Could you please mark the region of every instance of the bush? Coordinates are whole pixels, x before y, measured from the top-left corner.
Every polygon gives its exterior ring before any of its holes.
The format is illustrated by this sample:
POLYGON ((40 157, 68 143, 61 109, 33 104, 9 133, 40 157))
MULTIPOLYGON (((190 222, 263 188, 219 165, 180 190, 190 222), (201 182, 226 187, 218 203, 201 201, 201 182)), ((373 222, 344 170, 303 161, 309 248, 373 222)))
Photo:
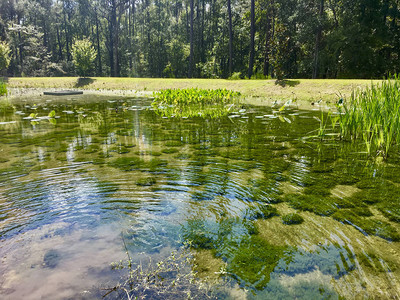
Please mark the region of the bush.
POLYGON ((0 41, 0 71, 7 69, 10 63, 10 59, 9 55, 11 51, 7 43, 5 42, 0 41))
POLYGON ((96 58, 96 52, 92 44, 88 39, 82 40, 76 40, 72 47, 72 52, 73 62, 76 68, 78 75, 82 77, 89 75, 93 68, 94 62, 96 58))
POLYGON ((0 80, 0 96, 7 95, 7 89, 6 84, 1 78, 0 80))
POLYGON ((241 72, 235 72, 227 79, 232 80, 238 80, 243 78, 241 74, 241 72))

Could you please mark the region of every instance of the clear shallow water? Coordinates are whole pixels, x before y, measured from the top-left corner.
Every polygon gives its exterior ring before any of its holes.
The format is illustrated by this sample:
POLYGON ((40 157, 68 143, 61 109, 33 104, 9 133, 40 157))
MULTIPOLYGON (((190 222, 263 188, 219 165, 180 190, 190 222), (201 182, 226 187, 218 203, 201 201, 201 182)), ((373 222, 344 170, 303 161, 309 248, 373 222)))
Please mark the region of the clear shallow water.
POLYGON ((83 299, 99 298, 105 293, 101 288, 114 286, 124 272, 111 270, 110 263, 126 258, 122 237, 135 261, 151 257, 155 262, 189 241, 198 265, 196 269, 202 277, 223 273, 228 277, 226 298, 304 298, 373 297, 386 298, 399 296, 400 254, 399 156, 391 157, 386 164, 376 164, 359 152, 364 148, 345 144, 306 142, 301 139, 320 125, 313 117, 321 114, 291 109, 282 114, 274 114, 270 108, 250 107, 233 117, 216 120, 192 119, 165 119, 146 109, 148 102, 138 99, 99 99, 87 97, 59 98, 16 99, 11 106, 0 106, 0 251, 1 262, 0 298, 9 299, 83 299), (297 213, 305 221, 296 225, 285 225, 282 220, 290 213, 297 213), (54 109, 58 118, 52 120, 42 119, 54 109), (25 119, 32 113, 37 114, 33 119, 25 119))

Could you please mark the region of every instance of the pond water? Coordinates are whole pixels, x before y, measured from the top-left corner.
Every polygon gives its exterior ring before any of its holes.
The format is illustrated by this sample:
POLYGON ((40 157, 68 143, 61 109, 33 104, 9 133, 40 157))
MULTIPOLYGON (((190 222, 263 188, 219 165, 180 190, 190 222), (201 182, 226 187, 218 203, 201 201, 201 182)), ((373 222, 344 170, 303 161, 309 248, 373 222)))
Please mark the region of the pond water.
POLYGON ((396 154, 383 163, 367 159, 362 145, 303 139, 319 126, 320 111, 302 111, 292 108, 280 113, 264 107, 241 107, 229 117, 218 119, 186 119, 162 118, 149 109, 149 103, 142 99, 77 97, 15 99, 12 103, 0 105, 0 299, 98 299, 107 292, 106 288, 115 286, 126 271, 111 269, 110 264, 127 258, 125 246, 135 262, 150 260, 157 262, 188 243, 196 264, 192 266, 201 278, 223 278, 220 298, 243 299, 395 298, 400 297, 400 171, 400 159, 396 154), (56 118, 45 118, 54 109, 56 118))

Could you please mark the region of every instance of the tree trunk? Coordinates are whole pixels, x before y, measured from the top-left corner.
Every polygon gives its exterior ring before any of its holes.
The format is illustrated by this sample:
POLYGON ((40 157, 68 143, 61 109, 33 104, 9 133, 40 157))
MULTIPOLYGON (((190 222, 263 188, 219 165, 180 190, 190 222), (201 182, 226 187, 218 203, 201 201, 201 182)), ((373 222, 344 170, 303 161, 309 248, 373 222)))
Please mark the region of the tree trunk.
POLYGON ((231 0, 228 0, 228 9, 229 27, 229 76, 231 76, 233 71, 233 40, 232 23, 232 19, 231 4, 231 0))
POLYGON ((66 17, 65 7, 65 3, 63 6, 64 26, 65 33, 66 45, 66 56, 68 62, 70 59, 69 39, 68 25, 66 17))
POLYGON ((318 77, 319 69, 319 58, 320 44, 322 36, 322 19, 324 11, 324 0, 321 0, 320 4, 319 15, 319 22, 316 36, 315 45, 314 57, 312 78, 315 79, 318 77))
POLYGON ((270 75, 269 74, 269 69, 270 63, 269 58, 270 52, 271 28, 271 17, 270 15, 271 13, 269 9, 268 13, 267 18, 265 42, 264 59, 263 75, 266 76, 270 75))
POLYGON ((101 54, 99 30, 99 22, 97 13, 97 9, 95 7, 95 14, 96 32, 97 50, 98 68, 98 74, 101 75, 102 75, 102 67, 101 54))
POLYGON ((111 8, 110 21, 109 19, 110 25, 110 58, 111 76, 113 77, 117 77, 119 72, 118 51, 118 32, 117 11, 117 5, 116 0, 112 0, 111 3, 111 8))
POLYGON ((62 61, 63 59, 62 45, 61 42, 59 26, 57 24, 57 35, 58 51, 59 61, 62 61))
POLYGON ((114 66, 115 68, 114 61, 114 36, 113 31, 114 31, 112 22, 110 20, 109 23, 109 45, 108 50, 109 54, 110 72, 110 74, 113 78, 115 75, 115 71, 114 66))
POLYGON ((194 10, 194 0, 190 0, 190 51, 189 64, 188 77, 191 78, 192 78, 193 72, 193 51, 194 45, 193 26, 194 24, 193 20, 194 10))
POLYGON ((255 29, 255 0, 251 0, 251 19, 250 38, 250 54, 249 61, 248 78, 250 79, 253 73, 254 59, 255 52, 254 49, 255 29))

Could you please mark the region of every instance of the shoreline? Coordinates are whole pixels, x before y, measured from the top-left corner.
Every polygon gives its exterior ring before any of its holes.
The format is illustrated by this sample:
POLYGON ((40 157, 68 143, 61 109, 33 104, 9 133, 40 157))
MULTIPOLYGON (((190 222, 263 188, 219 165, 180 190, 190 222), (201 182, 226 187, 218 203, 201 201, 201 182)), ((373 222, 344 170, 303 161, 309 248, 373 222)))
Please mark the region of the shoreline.
POLYGON ((89 78, 67 77, 9 77, 8 82, 9 98, 28 97, 48 97, 43 95, 43 91, 70 90, 81 90, 87 95, 126 97, 151 97, 154 91, 173 88, 227 89, 240 92, 243 97, 241 103, 260 106, 281 106, 291 99, 298 108, 307 110, 318 109, 328 109, 341 98, 348 98, 354 89, 361 88, 381 82, 380 80, 349 80, 335 79, 323 80, 302 79, 286 80, 278 84, 273 80, 237 80, 215 79, 181 79, 151 78, 122 78, 100 77, 89 78))
MULTIPOLYGON (((107 98, 112 97, 124 98, 125 97, 132 98, 130 97, 146 98, 151 99, 153 95, 152 91, 119 90, 99 90, 83 89, 69 88, 69 90, 83 91, 83 95, 64 95, 60 96, 48 95, 44 95, 44 92, 52 92, 60 90, 59 88, 9 88, 9 93, 7 98, 11 100, 20 99, 26 100, 31 99, 54 99, 55 96, 58 100, 67 99, 78 99, 82 97, 93 96, 98 98, 103 96, 107 98)), ((283 99, 279 100, 271 99, 266 99, 262 97, 254 96, 243 96, 238 104, 261 106, 276 107, 278 108, 284 105, 288 100, 283 99)), ((297 100, 290 105, 292 107, 296 107, 303 110, 328 110, 333 107, 333 101, 323 101, 319 104, 312 104, 312 102, 304 100, 297 100)))

